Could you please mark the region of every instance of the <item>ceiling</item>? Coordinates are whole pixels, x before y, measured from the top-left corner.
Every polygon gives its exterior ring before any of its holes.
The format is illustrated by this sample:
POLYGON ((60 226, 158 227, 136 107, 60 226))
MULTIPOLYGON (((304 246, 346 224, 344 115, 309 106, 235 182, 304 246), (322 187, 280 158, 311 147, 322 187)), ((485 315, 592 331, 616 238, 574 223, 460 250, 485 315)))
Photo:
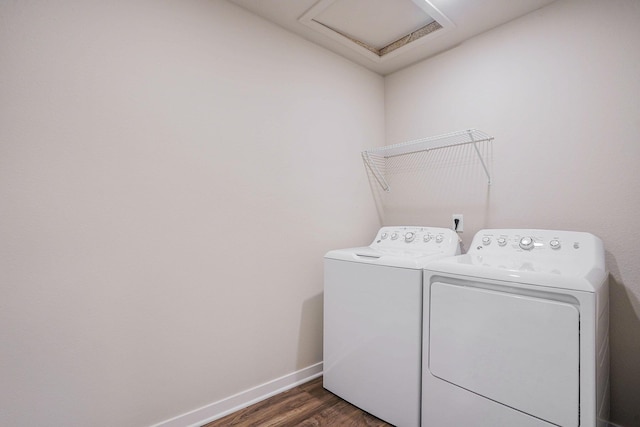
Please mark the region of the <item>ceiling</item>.
POLYGON ((556 0, 309 0, 228 0, 257 15, 361 65, 381 75, 386 75, 453 47, 467 39, 547 5, 556 0))

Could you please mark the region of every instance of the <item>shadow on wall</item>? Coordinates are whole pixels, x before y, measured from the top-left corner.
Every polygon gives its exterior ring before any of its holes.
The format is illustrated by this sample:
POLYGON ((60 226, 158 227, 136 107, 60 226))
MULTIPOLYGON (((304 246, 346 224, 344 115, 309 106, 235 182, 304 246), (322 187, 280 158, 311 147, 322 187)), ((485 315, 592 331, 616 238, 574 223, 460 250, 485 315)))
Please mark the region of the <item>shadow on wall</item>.
POLYGON ((304 301, 302 305, 299 333, 296 369, 303 369, 321 361, 323 357, 323 349, 322 345, 323 339, 323 292, 304 301))
POLYGON ((640 303, 632 294, 628 293, 625 286, 620 280, 620 271, 614 256, 607 250, 606 255, 606 265, 610 272, 610 330, 610 357, 611 399, 611 421, 622 426, 640 426, 640 407, 637 402, 640 395, 640 365, 638 361, 640 357, 640 319, 633 306, 640 307, 640 303))

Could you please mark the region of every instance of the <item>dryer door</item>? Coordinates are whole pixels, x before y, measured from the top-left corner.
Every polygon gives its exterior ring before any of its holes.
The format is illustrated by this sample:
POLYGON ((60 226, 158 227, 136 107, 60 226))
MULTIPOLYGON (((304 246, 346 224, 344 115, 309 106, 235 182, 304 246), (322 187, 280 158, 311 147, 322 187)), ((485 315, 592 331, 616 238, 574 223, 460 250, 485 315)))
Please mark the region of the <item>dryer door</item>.
POLYGON ((464 286, 435 282, 430 288, 429 369, 434 376, 499 403, 560 426, 579 426, 579 311, 573 304, 470 286, 464 286))

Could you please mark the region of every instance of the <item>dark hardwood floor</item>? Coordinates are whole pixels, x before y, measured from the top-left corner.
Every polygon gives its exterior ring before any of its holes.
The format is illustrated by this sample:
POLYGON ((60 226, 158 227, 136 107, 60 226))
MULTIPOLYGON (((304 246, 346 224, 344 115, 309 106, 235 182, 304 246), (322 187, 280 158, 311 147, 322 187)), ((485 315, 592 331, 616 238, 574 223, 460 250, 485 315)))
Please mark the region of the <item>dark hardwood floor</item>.
POLYGON ((277 395, 220 419, 207 424, 202 427, 244 426, 269 427, 305 427, 330 426, 334 427, 347 426, 393 427, 393 426, 359 409, 326 390, 322 386, 322 376, 309 382, 277 395))

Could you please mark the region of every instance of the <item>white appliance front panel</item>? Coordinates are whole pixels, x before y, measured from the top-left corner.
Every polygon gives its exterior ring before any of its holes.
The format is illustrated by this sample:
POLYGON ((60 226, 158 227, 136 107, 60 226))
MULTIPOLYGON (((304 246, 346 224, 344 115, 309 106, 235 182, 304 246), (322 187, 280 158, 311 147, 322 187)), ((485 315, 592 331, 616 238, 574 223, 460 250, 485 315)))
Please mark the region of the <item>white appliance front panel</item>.
POLYGON ((422 270, 409 269, 330 259, 325 259, 324 318, 324 387, 346 400, 381 419, 400 427, 418 427, 420 423, 420 411, 422 320, 422 270))
POLYGON ((562 426, 579 426, 579 311, 573 304, 475 287, 436 282, 430 285, 428 368, 432 375, 457 386, 537 418, 562 426))
POLYGON ((422 409, 422 426, 431 427, 558 427, 558 426, 526 414, 441 380, 434 377, 425 369, 422 384, 426 384, 422 396, 425 402, 422 409))

